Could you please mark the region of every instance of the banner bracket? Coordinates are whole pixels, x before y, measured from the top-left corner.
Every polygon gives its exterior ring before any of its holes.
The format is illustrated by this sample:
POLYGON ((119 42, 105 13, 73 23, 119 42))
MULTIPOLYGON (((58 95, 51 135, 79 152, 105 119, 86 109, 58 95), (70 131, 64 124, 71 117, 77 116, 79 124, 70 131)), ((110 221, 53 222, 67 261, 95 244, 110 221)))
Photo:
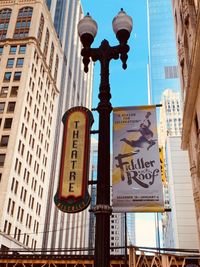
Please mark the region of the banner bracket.
POLYGON ((90 185, 97 184, 97 181, 89 180, 88 183, 90 185))
POLYGON ((91 129, 90 134, 99 134, 99 130, 92 130, 91 129))

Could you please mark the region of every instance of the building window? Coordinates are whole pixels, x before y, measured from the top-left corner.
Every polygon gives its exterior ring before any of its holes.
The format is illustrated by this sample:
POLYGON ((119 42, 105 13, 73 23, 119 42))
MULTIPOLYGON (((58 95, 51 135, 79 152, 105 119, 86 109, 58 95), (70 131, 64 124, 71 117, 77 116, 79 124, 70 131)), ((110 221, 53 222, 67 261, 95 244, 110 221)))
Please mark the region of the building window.
POLYGON ((11 129, 12 123, 12 118, 6 118, 4 124, 4 129, 11 129))
POLYGON ((16 180, 15 184, 14 193, 16 195, 18 190, 18 186, 19 182, 16 180))
POLYGON ((3 167, 4 166, 5 158, 6 154, 0 154, 0 167, 3 167))
POLYGON ((179 76, 178 70, 178 66, 166 66, 164 67, 165 73, 165 79, 171 79, 178 78, 179 76))
POLYGON ((18 207, 17 218, 18 221, 20 217, 21 207, 18 207))
POLYGON ((7 213, 11 215, 12 217, 14 213, 15 204, 16 203, 9 198, 7 209, 7 213))
POLYGON ((9 135, 4 135, 1 137, 1 141, 0 146, 2 147, 6 147, 8 144, 9 139, 9 135))
POLYGON ((48 50, 49 40, 49 30, 47 29, 45 38, 44 49, 44 58, 46 59, 47 54, 48 50))
POLYGON ((21 77, 21 72, 15 72, 14 74, 13 81, 19 81, 21 77))
POLYGON ((22 207, 21 211, 20 222, 22 223, 23 222, 24 210, 22 207))
POLYGON ((10 9, 2 9, 4 10, 0 10, 0 40, 5 39, 6 37, 8 27, 11 15, 12 10, 10 9))
POLYGON ((23 67, 24 59, 25 58, 18 58, 17 60, 16 67, 21 68, 19 67, 23 67))
POLYGON ((21 230, 19 228, 18 231, 17 240, 20 241, 21 234, 21 230))
POLYGON ((8 221, 6 220, 5 219, 4 226, 4 232, 6 233, 8 221))
POLYGON ((15 38, 23 38, 28 36, 30 26, 33 10, 33 8, 31 7, 23 7, 25 8, 21 8, 19 11, 15 28, 14 37, 15 38))
POLYGON ((3 53, 3 46, 0 46, 0 55, 4 54, 3 53))
POLYGON ((19 87, 17 86, 13 86, 11 89, 11 91, 10 96, 13 97, 17 96, 19 87))
POLYGON ((8 87, 3 87, 1 88, 0 97, 6 97, 8 92, 8 87))
POLYGON ((54 77, 56 83, 58 70, 59 63, 59 59, 57 54, 56 57, 56 61, 55 66, 54 77))
POLYGON ((41 14, 39 27, 38 32, 38 40, 39 44, 41 44, 42 36, 44 25, 44 18, 43 14, 41 14))
POLYGON ((27 247, 29 244, 29 235, 27 235, 26 244, 27 247))
POLYGON ((10 102, 8 103, 7 112, 14 112, 15 108, 15 106, 16 102, 10 102))
POLYGON ((16 54, 17 48, 17 46, 11 46, 10 48, 10 52, 8 53, 12 54, 16 54))
POLYGON ((4 77, 4 82, 9 82, 11 78, 11 72, 5 72, 4 77))
POLYGON ((15 227, 14 235, 14 239, 16 239, 17 233, 17 227, 15 227))
POLYGON ((0 102, 0 113, 3 113, 4 111, 5 106, 5 102, 0 102))
POLYGON ((19 54, 25 54, 26 52, 26 45, 20 45, 19 50, 19 54))
POLYGON ((12 68, 14 64, 14 58, 9 58, 7 61, 7 66, 5 67, 9 68, 12 68))

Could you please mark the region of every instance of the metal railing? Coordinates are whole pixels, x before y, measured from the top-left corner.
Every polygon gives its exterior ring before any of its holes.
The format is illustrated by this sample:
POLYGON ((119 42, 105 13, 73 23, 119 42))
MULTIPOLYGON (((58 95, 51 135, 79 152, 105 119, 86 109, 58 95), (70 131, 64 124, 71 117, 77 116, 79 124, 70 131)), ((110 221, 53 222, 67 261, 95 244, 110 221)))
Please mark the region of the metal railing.
MULTIPOLYGON (((132 246, 128 246, 128 256, 126 259, 125 255, 110 255, 110 266, 113 267, 180 267, 195 267, 200 266, 200 254, 198 250, 186 249, 160 248, 138 247, 132 246)), ((57 249, 55 250, 37 250, 33 251, 21 250, 0 250, 0 267, 94 267, 94 255, 70 255, 66 253, 72 252, 77 253, 81 250, 66 250, 57 249)), ((86 251, 80 251, 85 253, 86 251)))

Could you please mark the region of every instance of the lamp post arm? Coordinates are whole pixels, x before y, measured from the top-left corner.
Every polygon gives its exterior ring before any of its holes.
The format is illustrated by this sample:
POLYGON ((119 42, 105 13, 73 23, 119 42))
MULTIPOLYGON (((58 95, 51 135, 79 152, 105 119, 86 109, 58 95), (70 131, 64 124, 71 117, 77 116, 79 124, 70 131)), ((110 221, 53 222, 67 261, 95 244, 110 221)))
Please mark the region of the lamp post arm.
POLYGON ((95 63, 98 59, 102 65, 104 60, 109 61, 112 59, 118 60, 117 59, 119 58, 119 54, 122 62, 122 66, 124 70, 125 68, 126 70, 127 66, 126 62, 128 57, 129 47, 127 43, 125 42, 120 44, 116 46, 110 46, 108 41, 104 39, 101 44, 99 48, 95 48, 85 47, 82 49, 81 54, 83 56, 84 70, 87 74, 88 70, 88 66, 90 62, 90 57, 95 63))

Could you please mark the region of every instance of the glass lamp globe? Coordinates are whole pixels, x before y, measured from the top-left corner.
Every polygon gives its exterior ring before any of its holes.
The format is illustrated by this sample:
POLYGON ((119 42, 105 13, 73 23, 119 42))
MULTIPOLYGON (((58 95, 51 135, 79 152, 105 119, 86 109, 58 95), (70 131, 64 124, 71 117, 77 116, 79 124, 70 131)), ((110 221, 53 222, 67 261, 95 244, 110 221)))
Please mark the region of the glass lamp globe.
POLYGON ((82 43, 84 47, 90 47, 97 33, 98 27, 96 21, 92 19, 88 12, 87 14, 84 18, 79 21, 78 26, 78 33, 82 43))
POLYGON ((116 36, 120 43, 126 42, 124 43, 126 43, 130 36, 130 34, 132 30, 132 24, 133 26, 132 18, 126 14, 126 13, 122 8, 121 10, 116 17, 115 16, 112 23, 113 29, 114 33, 115 31, 116 36))

